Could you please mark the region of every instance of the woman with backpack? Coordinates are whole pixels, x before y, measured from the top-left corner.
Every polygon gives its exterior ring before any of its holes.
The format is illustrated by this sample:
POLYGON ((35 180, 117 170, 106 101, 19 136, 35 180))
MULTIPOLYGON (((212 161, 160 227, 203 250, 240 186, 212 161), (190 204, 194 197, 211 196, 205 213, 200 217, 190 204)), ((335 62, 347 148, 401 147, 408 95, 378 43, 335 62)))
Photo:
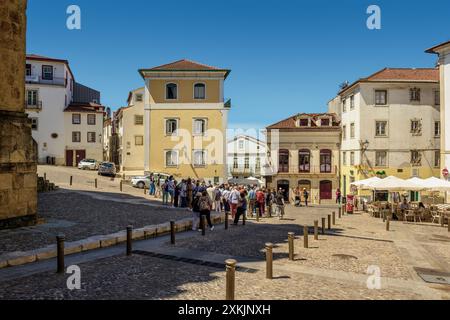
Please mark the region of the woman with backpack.
MULTIPOLYGON (((203 219, 203 216, 206 216, 206 219, 211 232, 214 230, 214 226, 212 224, 211 217, 212 201, 209 196, 207 191, 206 190, 202 192, 202 196, 199 199, 200 219, 203 219)), ((202 229, 198 230, 202 232, 202 229)), ((202 226, 205 227, 207 226, 202 226)))

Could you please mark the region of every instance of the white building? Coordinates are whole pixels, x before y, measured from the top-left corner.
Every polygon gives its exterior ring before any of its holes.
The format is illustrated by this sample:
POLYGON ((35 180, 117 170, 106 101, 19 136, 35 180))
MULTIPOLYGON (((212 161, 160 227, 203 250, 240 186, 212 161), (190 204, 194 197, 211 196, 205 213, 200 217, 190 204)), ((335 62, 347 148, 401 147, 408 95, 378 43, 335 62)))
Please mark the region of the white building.
POLYGON ((92 158, 101 161, 103 157, 103 147, 102 143, 103 133, 103 117, 104 107, 100 105, 100 93, 83 85, 76 83, 68 61, 35 55, 27 55, 26 64, 26 111, 32 121, 33 137, 38 145, 38 163, 45 163, 52 162, 57 165, 73 166, 85 158, 92 158))
MULTIPOLYGON (((450 170, 450 41, 447 41, 432 48, 425 51, 428 53, 438 54, 439 58, 438 62, 440 73, 440 86, 441 122, 442 123, 441 130, 441 167, 442 171, 441 174, 446 171, 450 170)), ((448 176, 444 177, 448 179, 448 176)))
POLYGON ((227 154, 228 174, 229 178, 242 179, 250 177, 254 177, 261 179, 263 175, 262 170, 266 164, 267 152, 267 148, 266 143, 250 136, 243 135, 239 135, 227 142, 227 154))

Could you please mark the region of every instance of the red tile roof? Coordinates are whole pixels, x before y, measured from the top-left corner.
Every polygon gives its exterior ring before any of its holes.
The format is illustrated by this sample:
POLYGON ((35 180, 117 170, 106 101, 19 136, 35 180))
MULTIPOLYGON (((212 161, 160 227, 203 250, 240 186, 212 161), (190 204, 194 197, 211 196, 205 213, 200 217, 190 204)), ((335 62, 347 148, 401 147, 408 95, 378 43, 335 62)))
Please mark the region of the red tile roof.
POLYGON ((328 130, 335 130, 340 128, 340 123, 337 118, 337 115, 332 113, 317 113, 313 114, 301 113, 283 120, 267 127, 268 130, 273 129, 292 129, 309 130, 313 129, 328 130), (325 117, 329 116, 333 117, 333 127, 327 126, 320 127, 316 123, 321 117, 325 117), (296 124, 298 118, 302 118, 304 117, 308 117, 312 119, 312 123, 310 127, 298 127, 296 124))
POLYGON ((103 113, 105 108, 104 106, 98 104, 92 103, 72 103, 63 111, 66 112, 77 112, 96 113, 103 113))
POLYGON ((445 41, 447 42, 444 42, 431 48, 426 50, 425 52, 428 53, 435 53, 437 54, 439 49, 440 49, 446 46, 450 45, 450 41, 445 41))
POLYGON ((440 80, 439 69, 435 68, 385 68, 365 78, 361 78, 350 85, 341 90, 338 94, 342 94, 351 88, 358 84, 362 82, 431 82, 438 83, 440 80))
POLYGON ((215 72, 213 71, 222 72, 226 72, 225 79, 231 71, 227 69, 223 69, 210 66, 186 59, 182 59, 174 62, 155 67, 148 69, 143 69, 139 70, 142 75, 143 70, 147 72, 152 71, 189 71, 187 72, 196 71, 204 71, 215 72))

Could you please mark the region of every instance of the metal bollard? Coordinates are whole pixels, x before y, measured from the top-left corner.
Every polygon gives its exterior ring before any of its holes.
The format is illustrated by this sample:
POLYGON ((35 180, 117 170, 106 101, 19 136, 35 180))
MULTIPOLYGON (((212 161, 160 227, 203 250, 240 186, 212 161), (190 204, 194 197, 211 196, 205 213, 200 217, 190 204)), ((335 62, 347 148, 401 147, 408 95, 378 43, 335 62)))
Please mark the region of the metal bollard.
POLYGON ((339 210, 338 216, 340 220, 342 217, 342 208, 340 205, 339 210))
POLYGON ((314 240, 319 240, 318 231, 319 225, 319 221, 315 220, 317 221, 314 221, 314 240))
POLYGON ((44 181, 47 181, 47 176, 45 172, 44 175, 44 181))
POLYGON ((273 279, 273 244, 271 243, 267 243, 266 246, 266 278, 269 279, 273 279))
POLYGON ((206 218, 203 214, 201 217, 202 234, 202 236, 205 236, 206 234, 206 218))
POLYGON ((235 300, 235 273, 237 261, 232 259, 230 259, 225 261, 226 265, 226 300, 230 301, 235 300))
POLYGON ((331 230, 331 215, 328 215, 328 230, 331 230))
POLYGON ((289 252, 289 259, 290 261, 294 261, 294 244, 295 234, 293 232, 289 232, 291 233, 288 233, 289 252))
POLYGON ((95 182, 95 187, 97 190, 98 184, 98 180, 96 177, 95 182))
POLYGON ((176 229, 175 221, 173 220, 170 221, 171 235, 171 244, 174 245, 175 245, 175 241, 176 229))
POLYGON ((65 271, 65 235, 61 234, 56 237, 57 243, 57 273, 64 273, 65 271))
POLYGON ((445 216, 443 215, 440 216, 440 221, 441 227, 444 227, 445 225, 445 216))
POLYGON ((390 219, 391 218, 387 217, 386 222, 386 231, 390 231, 390 219))
POLYGON ((308 226, 304 226, 304 232, 303 230, 304 236, 304 248, 309 248, 309 228, 308 226))
POLYGON ((332 215, 332 224, 335 225, 336 225, 336 212, 333 212, 332 215))
POLYGON ((70 176, 70 186, 74 185, 73 184, 73 176, 70 176))
POLYGON ((123 189, 123 182, 124 181, 120 180, 120 190, 122 193, 123 189))
POLYGON ((260 216, 258 211, 260 210, 256 210, 256 221, 259 222, 260 220, 260 216))
MULTIPOLYGON (((228 230, 229 226, 229 214, 226 210, 225 212, 225 230, 228 230)), ((244 215, 245 217, 245 214, 244 215)))
POLYGON ((127 241, 126 252, 127 256, 131 256, 132 254, 132 242, 133 226, 132 227, 131 225, 127 227, 127 241))
POLYGON ((325 230, 326 218, 322 218, 322 234, 325 235, 325 230))

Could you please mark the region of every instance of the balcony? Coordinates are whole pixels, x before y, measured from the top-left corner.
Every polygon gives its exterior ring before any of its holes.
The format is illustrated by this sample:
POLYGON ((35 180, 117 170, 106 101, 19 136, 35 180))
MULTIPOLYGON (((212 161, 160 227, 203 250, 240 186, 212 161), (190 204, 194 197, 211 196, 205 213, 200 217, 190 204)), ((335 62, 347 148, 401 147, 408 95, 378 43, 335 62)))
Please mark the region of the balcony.
POLYGON ((25 101, 25 108, 26 110, 37 111, 41 111, 42 109, 42 101, 37 101, 36 104, 31 104, 27 102, 29 101, 25 101))
POLYGON ((321 165, 319 166, 280 166, 278 169, 278 174, 283 175, 283 174, 288 175, 293 175, 291 174, 300 175, 336 175, 338 171, 338 170, 337 166, 327 165, 321 165))
POLYGON ((248 176, 246 177, 255 176, 261 176, 261 169, 259 168, 255 169, 251 168, 237 167, 239 168, 230 167, 228 171, 229 171, 230 175, 235 176, 248 176))
POLYGON ((65 78, 61 78, 53 77, 50 79, 45 79, 40 76, 36 75, 27 75, 25 78, 26 83, 31 84, 42 84, 49 85, 66 86, 66 80, 65 78))

